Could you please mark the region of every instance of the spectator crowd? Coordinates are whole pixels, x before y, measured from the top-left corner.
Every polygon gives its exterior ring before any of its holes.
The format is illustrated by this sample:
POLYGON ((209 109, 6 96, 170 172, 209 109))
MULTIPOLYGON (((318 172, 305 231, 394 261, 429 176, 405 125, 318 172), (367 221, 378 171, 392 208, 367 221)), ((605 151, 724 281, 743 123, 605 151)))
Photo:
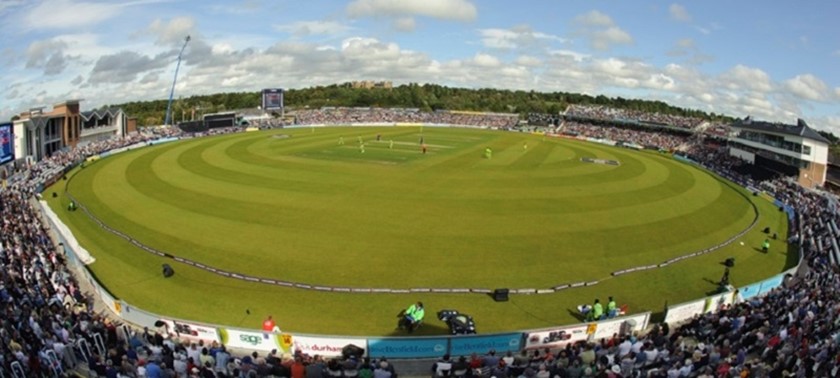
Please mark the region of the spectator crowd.
POLYGON ((339 125, 362 124, 391 123, 416 123, 467 126, 484 127, 498 129, 510 129, 518 124, 518 115, 505 113, 490 113, 443 111, 425 112, 418 109, 394 108, 346 107, 325 107, 319 109, 309 110, 311 109, 298 110, 295 114, 295 123, 299 125, 339 125))
MULTIPOLYGON (((567 130, 586 135, 600 135, 604 138, 667 148, 689 142, 686 156, 748 187, 761 188, 794 209, 789 242, 802 250, 801 272, 768 294, 739 301, 718 311, 700 315, 681 325, 656 324, 649 332, 567 345, 561 349, 525 351, 500 356, 495 353, 441 359, 433 364, 429 375, 542 378, 617 377, 831 377, 840 375, 840 279, 838 242, 840 218, 837 198, 781 179, 759 182, 739 173, 737 161, 726 155, 722 146, 652 132, 612 128, 593 129, 591 125, 567 122, 567 130)), ((166 137, 192 137, 174 129, 162 129, 90 144, 56 154, 37 163, 17 169, 0 192, 0 369, 7 378, 18 372, 27 377, 55 376, 85 360, 89 371, 105 377, 249 377, 286 376, 295 378, 354 377, 396 378, 396 372, 389 361, 357 357, 325 360, 319 356, 271 354, 234 356, 223 345, 186 343, 148 330, 135 333, 127 340, 118 337, 118 325, 93 310, 93 298, 85 294, 69 269, 61 246, 55 244, 32 203, 38 196, 34 189, 90 156, 114 149, 166 137), (95 347, 100 339, 103 349, 95 347)), ((298 124, 343 124, 357 122, 422 122, 507 128, 515 125, 515 116, 480 113, 424 112, 409 109, 339 108, 299 111, 298 124)), ((574 113, 600 119, 632 117, 692 126, 694 120, 624 112, 616 113, 597 107, 573 107, 574 113)), ((238 131, 233 128, 211 131, 217 133, 238 131)))
POLYGON ((674 150, 688 142, 689 138, 684 135, 679 135, 662 132, 657 132, 624 128, 617 126, 603 126, 571 121, 566 121, 558 129, 559 132, 566 135, 582 136, 619 142, 631 143, 643 146, 655 147, 666 150, 674 150))
POLYGON ((642 122, 676 127, 686 129, 694 129, 702 124, 703 120, 698 118, 656 113, 650 113, 638 110, 614 108, 604 106, 584 105, 570 105, 567 109, 565 115, 577 118, 582 118, 603 121, 642 122))

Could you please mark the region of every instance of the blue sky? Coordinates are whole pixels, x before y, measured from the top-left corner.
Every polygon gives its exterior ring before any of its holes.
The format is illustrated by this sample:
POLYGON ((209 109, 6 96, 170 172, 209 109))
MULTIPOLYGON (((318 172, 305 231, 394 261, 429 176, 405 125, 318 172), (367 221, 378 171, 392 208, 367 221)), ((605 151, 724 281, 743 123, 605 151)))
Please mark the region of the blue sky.
POLYGON ((268 87, 296 88, 358 80, 391 80, 398 84, 411 82, 444 84, 454 86, 576 92, 661 100, 676 105, 731 115, 792 123, 800 116, 813 126, 840 134, 840 23, 840 2, 716 1, 686 2, 404 0, 297 1, 53 0, 40 1, 0 0, 0 120, 35 106, 49 105, 71 98, 83 99, 85 108, 136 100, 167 98, 177 54, 185 36, 192 35, 176 89, 176 96, 232 91, 254 91, 268 87))

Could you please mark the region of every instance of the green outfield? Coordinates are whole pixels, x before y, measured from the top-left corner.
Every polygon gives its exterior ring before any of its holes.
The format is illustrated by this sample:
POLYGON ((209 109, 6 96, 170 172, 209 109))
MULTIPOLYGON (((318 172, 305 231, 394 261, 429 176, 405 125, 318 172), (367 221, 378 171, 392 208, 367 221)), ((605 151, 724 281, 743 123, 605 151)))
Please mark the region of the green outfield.
POLYGON ((475 316, 479 333, 534 328, 577 322, 575 306, 612 295, 633 312, 662 311, 663 306, 701 297, 714 290, 723 270, 722 259, 736 257, 730 278, 736 287, 769 277, 796 263, 783 241, 788 221, 771 203, 710 173, 662 154, 522 133, 447 128, 389 127, 345 127, 263 131, 180 141, 129 151, 88 164, 46 191, 59 193, 48 202, 97 260, 89 268, 114 295, 138 307, 177 318, 258 329, 266 314, 272 314, 284 331, 327 334, 393 335, 397 311, 418 299, 427 304, 427 322, 418 334, 444 333, 444 326, 432 313, 449 307, 475 316), (583 281, 600 281, 597 285, 549 294, 511 296, 510 302, 496 303, 486 294, 426 293, 397 294, 330 292, 282 287, 227 278, 151 254, 102 229, 82 211, 67 212, 65 190, 106 224, 152 248, 219 269, 270 279, 344 288, 546 288, 583 281), (611 277, 613 271, 657 263, 722 243, 750 226, 757 215, 757 226, 737 242, 712 253, 653 270, 611 277), (767 255, 758 251, 767 226, 780 235, 767 255), (176 276, 165 280, 159 271, 162 263, 172 263, 176 276), (618 161, 619 165, 585 162, 582 158, 618 161), (483 156, 489 146, 493 158, 483 156))

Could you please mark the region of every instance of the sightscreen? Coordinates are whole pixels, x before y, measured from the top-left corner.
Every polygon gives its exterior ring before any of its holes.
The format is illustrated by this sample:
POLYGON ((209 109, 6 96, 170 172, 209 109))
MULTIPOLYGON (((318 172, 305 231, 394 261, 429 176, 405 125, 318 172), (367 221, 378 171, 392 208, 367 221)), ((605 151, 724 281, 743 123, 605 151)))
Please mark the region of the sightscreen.
POLYGON ((0 124, 0 165, 10 162, 15 160, 13 144, 14 139, 12 134, 13 130, 11 123, 7 123, 3 124, 0 124))
POLYGON ((235 113, 221 113, 223 114, 204 115, 204 122, 207 128, 213 129, 214 128, 228 127, 232 127, 236 125, 236 117, 235 113))
POLYGON ((284 104, 284 89, 274 88, 276 89, 264 89, 262 92, 262 108, 265 110, 278 110, 283 108, 284 104))

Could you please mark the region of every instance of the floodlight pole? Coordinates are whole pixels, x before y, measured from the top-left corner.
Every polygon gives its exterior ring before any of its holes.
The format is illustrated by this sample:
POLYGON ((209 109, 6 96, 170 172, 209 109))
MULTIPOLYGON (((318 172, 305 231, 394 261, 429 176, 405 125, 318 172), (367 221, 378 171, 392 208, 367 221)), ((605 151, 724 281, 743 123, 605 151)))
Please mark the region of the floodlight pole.
POLYGON ((175 86, 177 81, 177 77, 179 70, 180 64, 182 59, 182 55, 187 45, 191 38, 188 34, 185 38, 184 43, 178 55, 176 67, 175 74, 169 97, 165 118, 164 125, 169 125, 171 120, 171 108, 173 100, 175 86))

